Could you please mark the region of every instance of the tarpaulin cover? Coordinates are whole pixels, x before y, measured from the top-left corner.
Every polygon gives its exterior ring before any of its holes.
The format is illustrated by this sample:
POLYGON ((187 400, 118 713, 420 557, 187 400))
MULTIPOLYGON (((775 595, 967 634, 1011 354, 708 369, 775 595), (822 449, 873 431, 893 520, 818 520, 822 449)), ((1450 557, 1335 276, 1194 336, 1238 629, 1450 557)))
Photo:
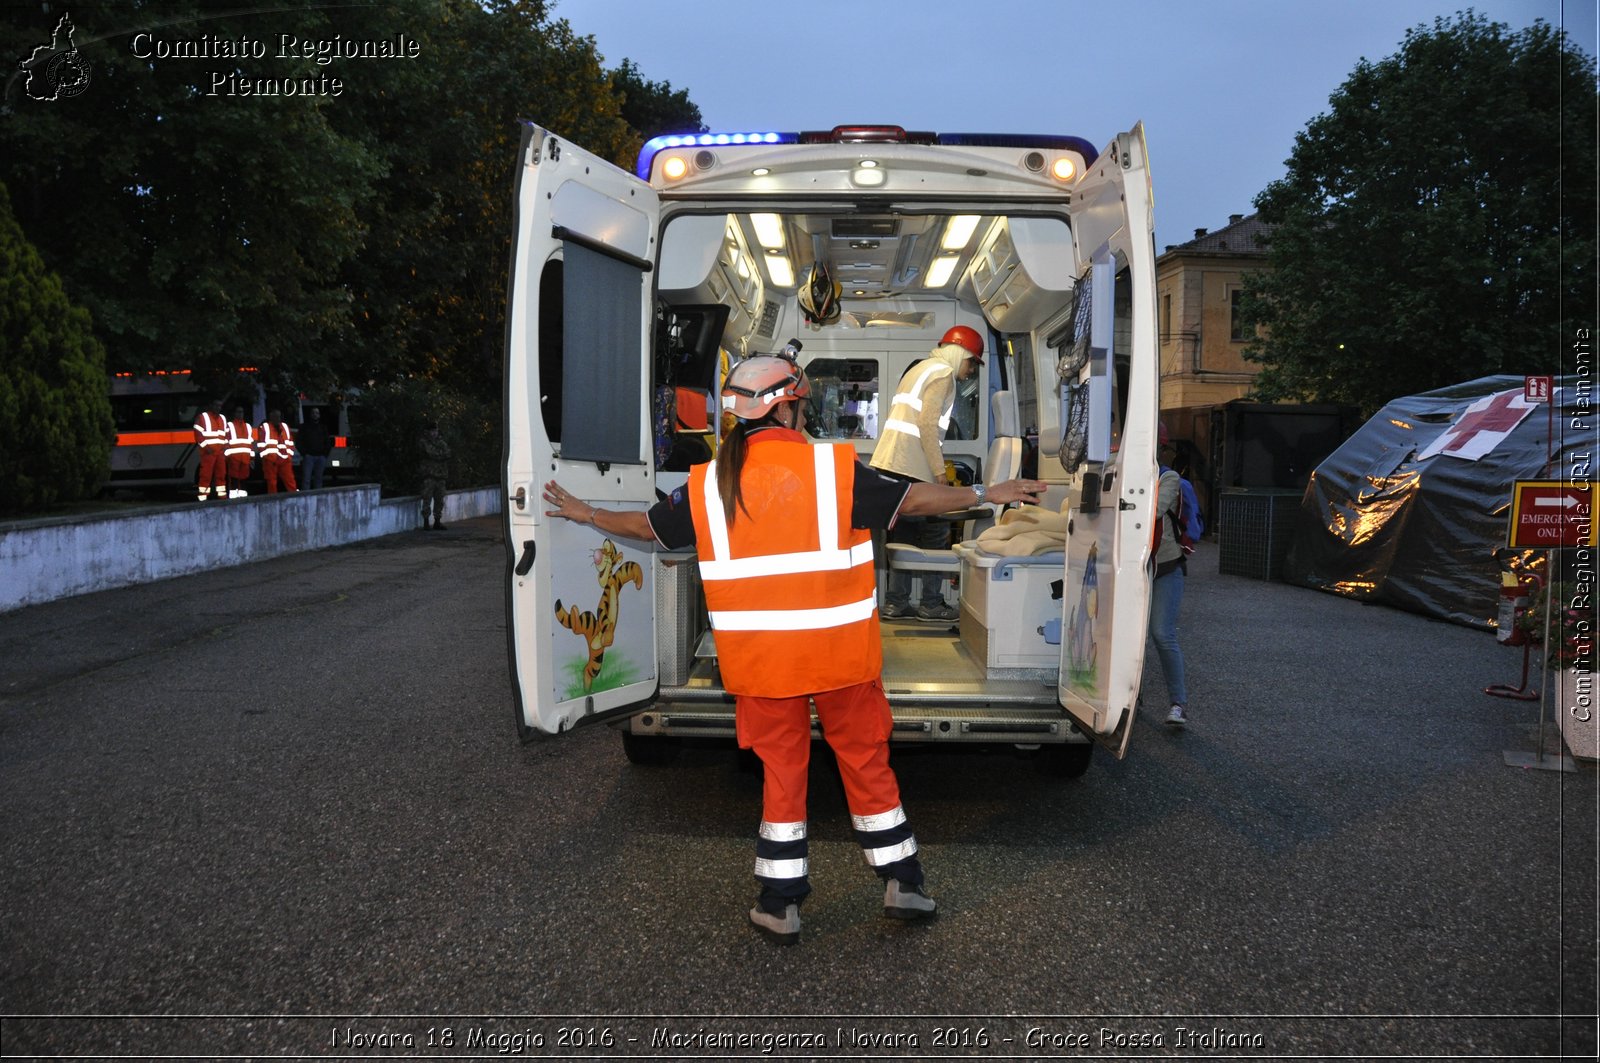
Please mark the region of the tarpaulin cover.
POLYGON ((1539 551, 1506 551, 1514 481, 1565 478, 1592 460, 1595 438, 1594 378, 1559 377, 1552 412, 1543 404, 1526 409, 1523 377, 1502 374, 1392 401, 1316 468, 1306 489, 1283 576, 1287 581, 1475 626, 1493 628, 1497 616, 1502 556, 1510 569, 1537 568, 1539 551), (1552 419, 1556 448, 1549 447, 1552 419))

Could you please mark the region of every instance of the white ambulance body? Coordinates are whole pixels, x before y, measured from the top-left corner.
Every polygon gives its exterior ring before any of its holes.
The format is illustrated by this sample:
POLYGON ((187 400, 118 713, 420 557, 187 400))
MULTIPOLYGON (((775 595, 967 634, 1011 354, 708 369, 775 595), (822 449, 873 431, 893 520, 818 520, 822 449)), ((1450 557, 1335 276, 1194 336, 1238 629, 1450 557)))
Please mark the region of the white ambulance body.
MULTIPOLYGON (((1042 753, 1047 767, 1066 776, 1084 771, 1094 741, 1123 756, 1134 716, 1144 658, 1157 465, 1158 378, 1151 197, 1142 126, 1112 138, 1101 150, 1072 137, 926 134, 875 125, 801 134, 712 134, 651 140, 631 175, 545 130, 526 126, 521 145, 508 311, 505 474, 509 644, 519 727, 528 738, 603 719, 619 725, 630 760, 665 760, 680 738, 734 736, 734 700, 721 689, 694 558, 545 515, 541 488, 554 478, 587 502, 613 510, 647 510, 716 445, 715 397, 730 360, 777 351, 796 338, 811 384, 807 432, 819 441, 851 441, 865 462, 902 375, 958 323, 987 337, 984 368, 959 396, 943 451, 953 465, 981 481, 1016 475, 1017 456, 1037 439, 1036 475, 1052 485, 1045 508, 1066 514, 1061 540, 1015 555, 966 543, 922 561, 943 567, 960 620, 951 626, 883 620, 884 681, 894 712, 896 742, 1004 746, 1042 753), (797 292, 822 261, 842 286, 841 314, 824 326, 807 321, 797 292)), ((880 587, 890 553, 879 551, 880 587)))

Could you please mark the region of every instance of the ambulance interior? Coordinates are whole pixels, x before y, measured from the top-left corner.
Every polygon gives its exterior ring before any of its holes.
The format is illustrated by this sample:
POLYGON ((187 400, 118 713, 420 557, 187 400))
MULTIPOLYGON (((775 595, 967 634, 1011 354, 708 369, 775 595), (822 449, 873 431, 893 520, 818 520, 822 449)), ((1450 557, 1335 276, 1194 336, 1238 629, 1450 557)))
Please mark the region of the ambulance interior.
MULTIPOLYGON (((973 327, 988 340, 982 371, 962 386, 942 450, 954 483, 989 482, 1025 473, 1053 484, 1044 505, 1057 514, 1085 479, 1108 490, 1117 470, 1115 445, 1125 388, 1117 386, 1118 360, 1090 357, 1086 278, 1064 215, 1021 206, 1013 213, 963 213, 959 204, 920 214, 904 207, 775 210, 763 204, 762 213, 668 208, 658 263, 654 380, 661 403, 670 388, 674 433, 669 453, 658 464, 657 488, 667 491, 684 481, 689 464, 711 457, 719 434, 716 395, 730 359, 777 352, 795 338, 811 384, 806 431, 816 440, 851 442, 867 462, 901 375, 957 323, 973 327), (818 263, 826 263, 839 287, 838 316, 823 324, 808 319, 798 296, 818 263)), ((984 718, 995 739, 1020 742, 1062 719, 1053 681, 1061 665, 1063 535, 1053 551, 1034 540, 1026 557, 1002 566, 943 556, 946 601, 960 610, 956 625, 883 620, 886 682, 900 731, 950 726, 952 706, 1014 705, 1011 719, 984 718)), ((670 566, 658 588, 658 631, 662 640, 662 696, 682 702, 719 695, 703 603, 670 566)), ((1112 283, 1115 332, 1129 331, 1126 284, 1112 283)), ((960 517, 951 520, 953 542, 976 530, 978 522, 960 517)), ((880 606, 885 579, 885 551, 879 549, 880 606)))

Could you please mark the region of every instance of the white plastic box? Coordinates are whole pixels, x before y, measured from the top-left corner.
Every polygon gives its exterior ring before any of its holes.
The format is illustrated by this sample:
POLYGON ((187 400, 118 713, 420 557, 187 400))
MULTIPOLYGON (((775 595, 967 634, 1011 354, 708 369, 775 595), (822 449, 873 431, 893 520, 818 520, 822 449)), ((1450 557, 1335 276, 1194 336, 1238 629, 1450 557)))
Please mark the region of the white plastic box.
POLYGON ((1061 600, 1053 595, 1052 585, 1064 580, 1064 552, 1056 551, 1032 556, 1008 557, 986 554, 967 544, 954 547, 961 560, 960 635, 965 648, 989 669, 1052 669, 1060 667, 1060 645, 1046 641, 1046 626, 1062 617, 1061 600))

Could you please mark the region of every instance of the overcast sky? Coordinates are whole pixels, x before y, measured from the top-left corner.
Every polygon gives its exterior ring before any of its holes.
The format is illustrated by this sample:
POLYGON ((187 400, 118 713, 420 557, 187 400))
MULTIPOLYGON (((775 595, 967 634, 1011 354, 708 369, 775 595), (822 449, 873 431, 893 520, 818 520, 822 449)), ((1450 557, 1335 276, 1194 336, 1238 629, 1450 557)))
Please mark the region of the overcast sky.
MULTIPOLYGON (((608 68, 632 58, 646 78, 686 90, 713 131, 824 129, 847 123, 884 123, 944 132, 1060 133, 1081 136, 1100 147, 1139 120, 1145 122, 1154 179, 1158 249, 1191 239, 1195 228, 1219 229, 1233 213, 1250 213, 1254 196, 1282 173, 1296 134, 1317 114, 1362 57, 1375 61, 1395 53, 1407 29, 1466 8, 1466 0, 1024 0, 691 0, 555 0, 552 13, 595 41, 608 68)), ((1564 28, 1587 54, 1596 55, 1595 0, 1475 0, 1471 7, 1516 29, 1541 19, 1564 28)))

